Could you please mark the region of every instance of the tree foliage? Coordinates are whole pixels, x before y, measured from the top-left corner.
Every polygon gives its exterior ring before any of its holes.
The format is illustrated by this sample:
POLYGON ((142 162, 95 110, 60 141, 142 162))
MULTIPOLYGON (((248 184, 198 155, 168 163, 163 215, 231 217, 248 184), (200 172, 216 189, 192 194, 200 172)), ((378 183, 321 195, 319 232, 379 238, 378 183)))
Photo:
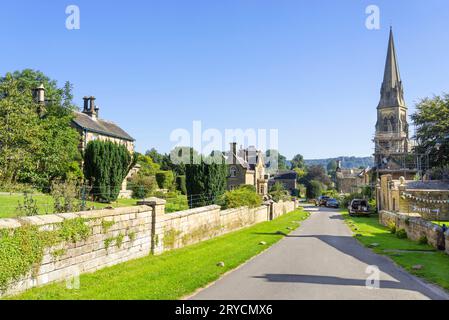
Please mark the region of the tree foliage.
POLYGON ((78 162, 81 158, 78 150, 79 136, 75 129, 70 126, 75 108, 72 103, 71 84, 67 82, 63 88, 58 88, 56 82, 50 79, 41 72, 28 69, 20 72, 9 73, 0 79, 0 182, 9 184, 20 183, 27 183, 46 188, 50 186, 52 180, 58 179, 77 178, 80 172, 78 162), (40 105, 33 99, 33 89, 41 84, 46 88, 46 105, 40 105))
POLYGON ((419 145, 415 147, 415 151, 420 154, 429 154, 430 162, 430 167, 441 167, 449 164, 449 93, 442 96, 437 96, 431 99, 427 98, 419 102, 416 106, 416 111, 411 117, 416 127, 416 139, 419 145))
POLYGON ((199 164, 191 163, 186 165, 186 185, 189 202, 191 207, 199 207, 215 203, 219 197, 223 195, 226 190, 227 167, 224 161, 222 163, 218 163, 215 161, 209 161, 204 157, 199 164))
POLYGON ((96 199, 103 202, 108 202, 115 201, 119 194, 121 187, 123 181, 127 175, 133 164, 133 158, 125 146, 114 143, 110 141, 104 141, 96 140, 88 143, 85 151, 84 164, 84 168, 85 176, 91 185, 93 194, 96 199))
POLYGON ((324 188, 322 183, 320 181, 312 180, 308 185, 306 195, 308 199, 315 199, 321 196, 323 192, 324 188))
POLYGON ((262 199, 260 195, 258 195, 255 189, 249 188, 243 186, 239 188, 231 191, 227 191, 223 197, 224 208, 228 209, 233 208, 237 208, 245 206, 252 208, 259 207, 262 203, 262 199))
POLYGON ((325 169, 323 166, 319 165, 314 165, 307 168, 307 174, 301 179, 301 183, 305 184, 307 186, 305 187, 309 187, 311 181, 318 181, 329 188, 332 184, 331 180, 327 174, 325 169))
POLYGON ((306 167, 304 159, 302 155, 300 154, 298 154, 294 156, 294 157, 291 161, 291 168, 292 170, 296 169, 296 168, 305 170, 306 167))

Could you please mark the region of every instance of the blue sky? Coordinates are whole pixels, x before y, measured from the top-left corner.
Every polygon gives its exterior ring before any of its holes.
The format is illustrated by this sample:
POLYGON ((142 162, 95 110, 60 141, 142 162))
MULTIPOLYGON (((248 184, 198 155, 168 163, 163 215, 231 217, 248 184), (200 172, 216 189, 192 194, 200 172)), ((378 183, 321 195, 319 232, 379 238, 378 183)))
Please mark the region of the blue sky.
POLYGON ((192 121, 201 120, 204 128, 231 129, 237 128, 279 129, 279 150, 289 158, 299 152, 309 159, 344 155, 367 156, 373 153, 372 139, 387 47, 389 25, 393 25, 399 62, 408 106, 413 112, 413 104, 421 98, 449 90, 449 0, 399 0, 391 1, 323 0, 319 1, 237 0, 86 1, 82 0, 60 1, 51 0, 31 1, 2 1, 0 15, 0 35, 2 42, 0 53, 0 73, 28 68, 41 70, 62 85, 67 79, 73 83, 76 105, 82 105, 83 95, 95 95, 101 110, 101 117, 118 123, 137 139, 137 151, 144 151, 152 147, 167 153, 174 144, 168 139, 172 130, 179 128, 192 129, 192 121), (65 8, 72 3, 78 5, 81 12, 81 29, 68 31, 65 27, 65 8), (381 30, 367 30, 365 8, 372 4, 380 6, 381 30))

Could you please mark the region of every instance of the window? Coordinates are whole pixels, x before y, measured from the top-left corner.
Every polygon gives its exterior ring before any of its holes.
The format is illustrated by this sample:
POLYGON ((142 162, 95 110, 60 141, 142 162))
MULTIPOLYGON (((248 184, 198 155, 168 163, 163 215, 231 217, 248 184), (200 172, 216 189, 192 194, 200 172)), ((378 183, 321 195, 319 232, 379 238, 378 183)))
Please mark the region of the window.
POLYGON ((233 166, 233 167, 230 168, 230 177, 236 177, 237 175, 237 168, 233 166))

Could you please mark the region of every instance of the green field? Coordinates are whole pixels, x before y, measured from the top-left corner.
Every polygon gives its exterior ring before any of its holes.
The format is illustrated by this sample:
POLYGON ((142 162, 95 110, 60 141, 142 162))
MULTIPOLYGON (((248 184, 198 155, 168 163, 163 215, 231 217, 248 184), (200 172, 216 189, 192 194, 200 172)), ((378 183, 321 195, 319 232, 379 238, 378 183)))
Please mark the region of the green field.
POLYGON ((371 249, 376 253, 388 256, 396 263, 414 275, 421 277, 430 282, 449 290, 449 256, 443 252, 435 250, 434 248, 426 244, 422 244, 406 239, 400 239, 379 223, 377 214, 371 217, 350 217, 346 212, 342 212, 348 224, 356 235, 359 235, 355 237, 365 246, 370 247, 374 244, 378 244, 378 246, 371 249), (412 266, 423 265, 422 270, 414 270, 412 266))
POLYGON ((142 300, 179 299, 216 280, 225 273, 235 268, 266 249, 283 238, 290 230, 299 226, 299 222, 307 218, 308 214, 301 210, 284 215, 274 221, 266 222, 197 244, 180 249, 167 252, 159 256, 149 256, 98 271, 92 274, 87 274, 80 276, 80 290, 67 290, 64 283, 59 283, 32 289, 13 299, 81 299, 85 300, 100 299, 135 299, 142 300), (225 262, 225 267, 216 266, 220 262, 225 262), (261 241, 265 241, 267 245, 260 245, 261 241))
MULTIPOLYGON (((17 210, 19 203, 23 203, 24 197, 23 195, 15 194, 0 194, 0 218, 9 218, 16 217, 21 214, 17 210)), ((53 205, 53 200, 50 195, 42 194, 33 194, 33 199, 37 201, 37 206, 40 214, 54 214, 53 205)), ((89 201, 86 201, 86 206, 89 208, 101 209, 107 207, 124 207, 137 205, 136 204, 138 200, 134 199, 118 199, 117 201, 110 204, 101 203, 89 201)), ((166 211, 167 213, 184 210, 188 209, 187 197, 182 195, 176 196, 178 197, 167 198, 166 211)))

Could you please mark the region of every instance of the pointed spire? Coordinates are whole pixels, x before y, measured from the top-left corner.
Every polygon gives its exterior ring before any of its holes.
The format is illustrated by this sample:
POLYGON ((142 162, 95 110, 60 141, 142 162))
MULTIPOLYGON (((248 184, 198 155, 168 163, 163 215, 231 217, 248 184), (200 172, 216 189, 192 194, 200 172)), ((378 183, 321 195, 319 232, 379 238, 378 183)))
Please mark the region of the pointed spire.
POLYGON ((381 99, 379 107, 383 107, 404 106, 402 82, 401 80, 395 46, 393 32, 392 27, 390 27, 390 32, 388 49, 386 61, 385 66, 384 77, 381 92, 381 99))

